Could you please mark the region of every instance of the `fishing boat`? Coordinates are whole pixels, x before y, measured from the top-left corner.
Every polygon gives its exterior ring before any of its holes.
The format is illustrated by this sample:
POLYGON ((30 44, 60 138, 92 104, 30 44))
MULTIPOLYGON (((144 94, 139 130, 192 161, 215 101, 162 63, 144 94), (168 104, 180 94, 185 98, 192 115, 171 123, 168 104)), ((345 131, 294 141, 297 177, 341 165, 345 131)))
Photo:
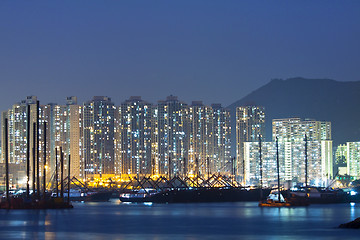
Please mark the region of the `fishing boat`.
POLYGON ((293 206, 290 202, 286 201, 286 200, 281 193, 277 189, 276 191, 272 191, 268 196, 266 200, 267 201, 263 201, 259 202, 259 206, 262 207, 289 207, 293 206))

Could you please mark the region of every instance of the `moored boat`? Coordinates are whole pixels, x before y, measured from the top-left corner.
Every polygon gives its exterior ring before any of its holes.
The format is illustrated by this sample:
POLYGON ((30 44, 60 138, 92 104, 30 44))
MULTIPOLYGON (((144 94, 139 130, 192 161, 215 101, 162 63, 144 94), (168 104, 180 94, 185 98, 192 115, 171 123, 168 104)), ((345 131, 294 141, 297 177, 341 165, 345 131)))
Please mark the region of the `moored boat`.
POLYGON ((289 198, 284 198, 282 193, 280 191, 280 196, 278 190, 274 191, 272 191, 269 195, 266 200, 262 201, 259 202, 259 207, 291 207, 304 206, 308 206, 309 204, 309 202, 304 198, 305 199, 295 198, 297 199, 289 198))
POLYGON ((123 202, 132 202, 136 203, 143 202, 152 202, 153 200, 153 196, 158 192, 154 189, 141 189, 139 190, 127 193, 121 193, 119 197, 120 201, 123 202))
MULTIPOLYGON (((71 189, 70 192, 70 201, 75 201, 94 202, 104 202, 109 201, 110 197, 111 197, 112 193, 111 191, 83 191, 80 189, 71 189)), ((68 194, 66 191, 64 194, 64 198, 68 199, 68 194)))
POLYGON ((349 195, 342 190, 340 189, 329 189, 318 187, 303 187, 299 188, 296 188, 289 191, 287 193, 288 198, 294 199, 295 201, 298 199, 307 199, 308 202, 312 204, 326 204, 341 203, 345 203, 350 201, 349 195))
MULTIPOLYGON (((123 202, 142 202, 165 203, 189 203, 212 202, 229 202, 252 201, 259 201, 261 194, 261 189, 255 188, 253 189, 229 187, 217 188, 216 187, 208 188, 202 187, 204 188, 180 188, 166 189, 162 191, 151 190, 151 192, 142 190, 130 193, 126 193, 120 194, 120 200, 123 202)), ((270 194, 270 189, 263 189, 263 194, 270 194)))

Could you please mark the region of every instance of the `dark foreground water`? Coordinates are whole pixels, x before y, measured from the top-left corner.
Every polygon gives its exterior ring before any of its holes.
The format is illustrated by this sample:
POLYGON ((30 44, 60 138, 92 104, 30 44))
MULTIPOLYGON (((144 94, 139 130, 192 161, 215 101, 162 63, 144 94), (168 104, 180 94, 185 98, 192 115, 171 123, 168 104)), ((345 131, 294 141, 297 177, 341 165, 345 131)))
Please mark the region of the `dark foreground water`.
POLYGON ((10 211, 0 210, 0 239, 134 239, 259 239, 360 239, 360 230, 338 229, 338 225, 360 217, 360 205, 341 204, 335 205, 313 205, 308 207, 286 208, 259 208, 256 203, 217 203, 195 204, 124 204, 116 200, 106 203, 74 203, 74 209, 62 210, 14 210, 10 211))

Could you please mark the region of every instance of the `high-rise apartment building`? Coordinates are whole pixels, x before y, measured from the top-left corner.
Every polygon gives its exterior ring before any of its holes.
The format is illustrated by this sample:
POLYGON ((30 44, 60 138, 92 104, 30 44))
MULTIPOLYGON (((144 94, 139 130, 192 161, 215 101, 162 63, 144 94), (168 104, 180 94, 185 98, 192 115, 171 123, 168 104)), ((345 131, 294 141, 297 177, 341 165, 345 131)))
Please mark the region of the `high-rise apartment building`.
POLYGON ((75 177, 84 178, 84 164, 83 160, 82 147, 81 149, 83 138, 82 125, 83 123, 82 106, 77 104, 77 99, 74 95, 70 97, 67 97, 66 110, 66 116, 67 116, 66 120, 67 144, 66 142, 67 155, 71 157, 70 175, 75 177))
POLYGON ((308 120, 310 119, 302 120, 299 118, 287 118, 283 119, 273 119, 273 139, 278 136, 279 142, 286 142, 285 151, 292 154, 286 154, 285 164, 286 172, 285 171, 286 180, 298 182, 305 182, 305 135, 306 135, 308 147, 307 155, 308 165, 308 172, 309 178, 317 185, 325 184, 326 179, 331 179, 333 175, 332 148, 331 131, 331 123, 324 121, 308 120))
POLYGON ((159 101, 157 107, 154 119, 154 121, 156 128, 153 128, 153 138, 158 143, 154 146, 153 151, 158 153, 156 161, 158 165, 159 174, 165 175, 184 174, 184 159, 186 162, 187 154, 187 143, 185 133, 185 125, 186 117, 185 112, 186 104, 178 100, 176 96, 167 96, 166 101, 159 101))
POLYGON ((85 167, 84 171, 86 176, 89 174, 114 174, 114 113, 115 109, 114 104, 109 97, 101 96, 96 96, 90 101, 84 103, 83 108, 83 155, 85 167))
POLYGON ((212 108, 207 106, 203 105, 201 101, 193 101, 191 106, 187 108, 185 113, 187 117, 186 124, 186 131, 188 146, 187 172, 193 174, 199 174, 203 175, 210 174, 214 171, 214 169, 211 163, 213 163, 214 150, 213 146, 214 142, 213 119, 214 121, 212 108))
POLYGON ((152 131, 153 109, 153 105, 143 100, 138 96, 132 96, 130 99, 123 102, 117 110, 116 141, 116 147, 117 157, 116 162, 117 168, 120 174, 120 166, 121 168, 121 174, 151 174, 153 170, 152 157, 152 131))
POLYGON ((336 149, 335 153, 334 166, 334 176, 339 175, 343 175, 348 174, 347 169, 347 144, 340 144, 336 149))
MULTIPOLYGON (((299 143, 279 142, 279 150, 280 176, 282 184, 289 183, 293 185, 300 184, 304 184, 305 180, 305 143, 299 143)), ((311 141, 307 143, 308 159, 308 185, 323 186, 327 185, 328 181, 332 176, 327 172, 327 168, 332 169, 332 168, 326 165, 331 162, 327 160, 331 157, 331 144, 328 142, 311 141)), ((245 185, 255 185, 259 184, 260 178, 260 168, 259 143, 255 142, 247 142, 245 145, 244 155, 245 153, 245 185)), ((277 184, 276 165, 276 150, 274 142, 262 142, 262 165, 263 175, 262 177, 264 186, 273 186, 277 184)))
MULTIPOLYGON (((19 103, 14 104, 10 110, 2 112, 2 150, 2 162, 4 161, 5 155, 5 138, 8 137, 8 151, 9 163, 20 165, 15 169, 19 170, 17 178, 18 182, 26 183, 26 178, 27 160, 29 157, 30 171, 30 175, 33 176, 34 162, 39 155, 39 162, 42 162, 41 153, 32 149, 37 149, 37 138, 40 142, 40 134, 42 134, 40 124, 40 110, 39 103, 36 96, 28 96, 27 98, 19 103), (8 136, 4 136, 5 122, 6 117, 8 120, 8 136)), ((34 178, 29 178, 31 185, 34 178)), ((38 169, 42 169, 41 164, 38 169)))
MULTIPOLYGON (((44 169, 44 157, 46 157, 47 181, 54 175, 56 165, 60 165, 61 153, 64 160, 64 170, 67 174, 69 157, 71 164, 70 174, 80 179, 95 177, 88 174, 148 174, 173 175, 193 174, 230 173, 232 169, 232 160, 230 154, 230 112, 218 104, 213 104, 211 108, 195 100, 190 107, 173 96, 169 96, 155 106, 135 96, 124 102, 116 108, 109 97, 98 96, 80 106, 76 97, 68 97, 65 106, 52 103, 40 105, 36 97, 31 96, 2 113, 2 124, 6 117, 9 121, 9 158, 11 164, 23 164, 24 173, 28 156, 32 175, 34 159, 39 159, 39 170, 44 169), (46 143, 46 154, 43 153, 46 143)), ((3 134, 2 149, 5 143, 3 134)), ((44 172, 40 171, 40 177, 44 172)))
MULTIPOLYGON (((283 180, 291 182, 294 184, 301 184, 305 183, 305 159, 307 159, 308 167, 308 184, 315 185, 326 185, 328 180, 333 178, 332 148, 331 131, 331 126, 330 122, 324 122, 312 120, 302 120, 298 118, 288 118, 286 119, 277 119, 273 120, 273 142, 277 136, 279 142, 280 160, 281 165, 283 180), (305 135, 307 139, 305 140, 305 135)), ((255 170, 251 170, 251 165, 259 165, 259 148, 258 143, 248 143, 245 155, 245 169, 247 169, 248 175, 245 180, 248 184, 252 183, 251 176, 259 176, 255 170), (258 157, 256 158, 256 153, 258 157)), ((272 159, 276 159, 274 152, 274 146, 267 142, 262 142, 262 154, 266 156, 271 152, 272 159), (273 146, 267 150, 268 146, 273 146)), ((268 169, 265 162, 263 169, 264 176, 272 172, 272 169, 268 169)), ((258 177, 253 177, 253 179, 258 179, 258 177)))
MULTIPOLYGON (((261 164, 260 159, 259 142, 244 142, 244 152, 245 182, 246 186, 250 185, 255 186, 259 186, 262 179, 263 186, 272 186, 277 185, 277 175, 276 142, 261 142, 261 164), (261 177, 261 167, 263 172, 261 177)), ((279 170, 281 182, 285 182, 285 162, 284 164, 285 156, 285 143, 278 143, 279 161, 279 170)))
POLYGON ((237 107, 236 112, 236 137, 237 169, 237 173, 239 177, 240 182, 244 183, 245 177, 245 171, 246 173, 244 162, 244 142, 259 142, 259 135, 264 142, 265 137, 265 111, 264 107, 258 106, 240 106, 242 107, 237 107))
POLYGON ((287 118, 283 119, 273 119, 273 126, 272 130, 273 136, 273 141, 276 136, 278 137, 280 142, 283 141, 289 142, 303 141, 306 133, 307 141, 312 141, 331 140, 331 123, 324 121, 319 121, 308 119, 302 120, 299 118, 287 118))
POLYGON ((57 158, 58 164, 59 164, 61 156, 60 150, 62 150, 64 161, 64 168, 67 173, 69 157, 71 157, 70 175, 79 178, 83 178, 84 174, 83 170, 84 166, 82 158, 82 147, 81 149, 82 141, 82 106, 77 105, 77 98, 73 96, 67 98, 67 102, 66 105, 60 105, 51 103, 41 106, 42 111, 42 127, 45 120, 47 124, 47 142, 46 146, 47 156, 47 165, 51 173, 55 173, 55 162, 57 158), (55 156, 56 150, 56 148, 59 155, 55 156))
POLYGON ((230 111, 227 109, 222 107, 221 104, 213 104, 211 105, 213 112, 213 143, 214 151, 212 167, 213 172, 224 174, 228 173, 226 174, 232 173, 233 166, 233 162, 231 156, 231 134, 230 115, 230 111))
POLYGON ((346 147, 347 145, 347 160, 346 158, 347 164, 347 174, 355 180, 356 179, 360 179, 360 142, 347 142, 346 147))

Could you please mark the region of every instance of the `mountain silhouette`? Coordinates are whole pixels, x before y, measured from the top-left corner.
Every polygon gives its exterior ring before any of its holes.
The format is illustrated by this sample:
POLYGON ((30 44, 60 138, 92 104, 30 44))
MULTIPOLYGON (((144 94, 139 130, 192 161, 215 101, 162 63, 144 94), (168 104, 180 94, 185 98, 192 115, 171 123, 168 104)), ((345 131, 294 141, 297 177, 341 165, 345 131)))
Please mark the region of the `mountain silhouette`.
POLYGON ((267 84, 263 86, 241 99, 228 106, 231 112, 233 153, 235 155, 235 129, 236 107, 253 104, 265 107, 266 127, 266 140, 271 142, 272 134, 272 119, 282 118, 297 117, 331 122, 332 126, 333 149, 335 150, 337 145, 343 143, 350 141, 360 141, 360 81, 352 82, 343 82, 327 79, 307 79, 298 77, 285 80, 279 79, 273 79, 267 84))

